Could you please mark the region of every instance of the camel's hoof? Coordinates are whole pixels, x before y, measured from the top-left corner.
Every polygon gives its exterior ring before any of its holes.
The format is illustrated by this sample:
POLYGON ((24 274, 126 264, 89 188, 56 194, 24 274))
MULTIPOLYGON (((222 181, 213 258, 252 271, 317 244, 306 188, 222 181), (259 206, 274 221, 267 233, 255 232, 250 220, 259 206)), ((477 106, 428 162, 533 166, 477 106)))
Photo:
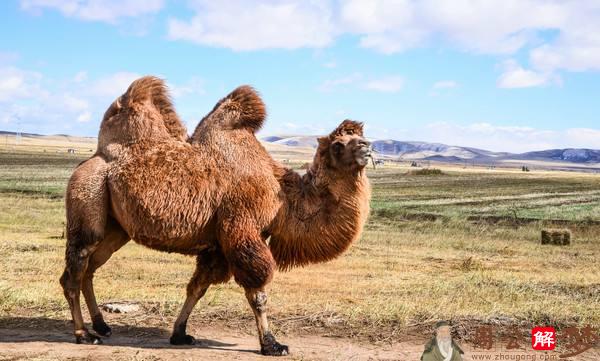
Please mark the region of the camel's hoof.
POLYGON ((112 331, 110 327, 103 321, 101 322, 97 322, 93 324, 93 330, 97 332, 100 336, 107 337, 109 337, 112 333, 112 331))
POLYGON ((172 335, 170 338, 170 344, 175 345, 191 345, 195 344, 196 341, 194 337, 190 335, 172 335))
POLYGON ((98 345, 102 344, 102 340, 97 336, 86 331, 79 335, 76 335, 76 343, 79 344, 87 344, 98 345))
POLYGON ((289 354, 289 350, 288 346, 280 344, 281 343, 275 342, 273 344, 261 346, 261 354, 267 356, 285 356, 289 354))

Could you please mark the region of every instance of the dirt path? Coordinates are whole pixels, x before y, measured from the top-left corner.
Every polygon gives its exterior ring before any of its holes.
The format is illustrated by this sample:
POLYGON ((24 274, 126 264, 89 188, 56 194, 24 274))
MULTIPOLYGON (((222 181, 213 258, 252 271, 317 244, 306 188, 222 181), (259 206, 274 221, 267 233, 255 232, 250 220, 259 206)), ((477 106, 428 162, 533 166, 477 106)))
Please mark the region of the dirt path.
MULTIPOLYGON (((179 360, 257 360, 274 359, 261 356, 258 352, 258 342, 254 334, 241 330, 234 330, 218 325, 203 326, 199 325, 190 326, 190 333, 199 340, 195 346, 171 346, 168 342, 169 331, 163 328, 139 326, 113 326, 113 336, 105 340, 105 344, 95 346, 74 344, 67 322, 57 320, 43 319, 43 322, 23 318, 8 320, 4 319, 0 324, 0 360, 179 360)), ((426 340, 413 337, 411 341, 397 342, 391 344, 375 345, 347 338, 328 337, 314 334, 315 335, 284 335, 279 337, 279 341, 290 346, 291 355, 278 359, 288 360, 419 360, 426 340)), ((466 352, 462 360, 545 360, 543 353, 530 351, 519 353, 520 358, 515 358, 516 353, 512 354, 513 358, 497 358, 498 352, 489 353, 489 358, 476 358, 478 354, 471 353, 469 345, 462 345, 466 352)), ((570 359, 572 361, 600 361, 600 350, 595 349, 570 359)), ((559 360, 558 355, 554 354, 547 360, 559 360)))
MULTIPOLYGON (((22 329, 0 329, 0 360, 31 359, 51 360, 58 359, 127 360, 266 360, 258 352, 258 341, 254 336, 221 328, 212 327, 196 334, 198 341, 197 345, 186 347, 169 345, 167 338, 154 336, 134 337, 116 334, 105 340, 105 344, 95 346, 74 344, 71 335, 65 332, 58 334, 53 331, 22 329)), ((281 359, 294 360, 321 360, 418 359, 423 345, 404 345, 400 343, 394 345, 378 346, 357 343, 347 339, 312 336, 302 336, 300 337, 281 337, 281 341, 290 346, 291 355, 281 359)))

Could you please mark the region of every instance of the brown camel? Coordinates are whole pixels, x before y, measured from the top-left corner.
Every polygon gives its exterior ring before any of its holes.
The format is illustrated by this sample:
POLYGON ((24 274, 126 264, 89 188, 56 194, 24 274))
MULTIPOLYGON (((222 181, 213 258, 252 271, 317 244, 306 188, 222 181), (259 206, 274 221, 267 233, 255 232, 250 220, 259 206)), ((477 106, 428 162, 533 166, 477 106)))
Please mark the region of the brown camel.
POLYGON ((271 158, 254 134, 261 126, 266 115, 264 104, 255 91, 247 86, 239 87, 219 102, 200 123, 190 139, 186 139, 186 130, 175 113, 163 82, 155 77, 144 77, 133 82, 129 89, 109 107, 101 124, 96 154, 76 168, 69 182, 66 196, 67 224, 66 268, 60 280, 71 311, 77 343, 100 343, 100 338, 85 329, 80 306, 80 290, 84 295, 95 331, 101 336, 109 336, 111 332, 96 303, 92 281, 94 273, 116 251, 131 239, 140 244, 158 250, 196 256, 196 269, 187 287, 187 297, 174 327, 170 342, 177 345, 194 343, 194 338, 186 333, 187 320, 194 306, 212 284, 227 282, 232 276, 243 289, 256 318, 262 354, 283 355, 288 353, 287 346, 279 344, 268 329, 265 287, 272 278, 275 268, 285 269, 334 259, 359 237, 369 211, 370 187, 364 169, 369 157, 369 144, 363 137, 362 123, 346 120, 329 135, 321 138, 313 163, 303 176, 283 167, 271 158))

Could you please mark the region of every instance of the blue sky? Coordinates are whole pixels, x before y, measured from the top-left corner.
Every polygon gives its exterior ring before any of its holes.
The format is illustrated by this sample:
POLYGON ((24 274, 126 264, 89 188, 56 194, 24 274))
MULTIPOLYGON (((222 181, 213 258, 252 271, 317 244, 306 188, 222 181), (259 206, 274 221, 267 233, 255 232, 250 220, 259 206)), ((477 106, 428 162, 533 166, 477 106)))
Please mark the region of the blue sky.
POLYGON ((136 77, 152 73, 168 80, 178 111, 191 130, 216 101, 240 84, 251 84, 262 93, 270 115, 261 134, 323 134, 347 117, 365 122, 370 138, 431 141, 506 151, 522 151, 559 147, 600 147, 600 1, 484 0, 457 0, 447 3, 433 0, 270 1, 65 0, 0 1, 0 129, 48 134, 96 135, 103 111, 136 77))

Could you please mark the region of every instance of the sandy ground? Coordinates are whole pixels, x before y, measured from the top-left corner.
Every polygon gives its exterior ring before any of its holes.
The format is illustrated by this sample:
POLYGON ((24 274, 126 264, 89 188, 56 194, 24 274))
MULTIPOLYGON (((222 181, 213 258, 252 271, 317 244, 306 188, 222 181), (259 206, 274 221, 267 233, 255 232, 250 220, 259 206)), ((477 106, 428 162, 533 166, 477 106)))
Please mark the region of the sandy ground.
MULTIPOLYGON (((195 325, 188 331, 198 339, 197 344, 192 346, 171 346, 168 342, 169 331, 165 328, 141 326, 113 326, 113 336, 104 340, 104 345, 76 345, 68 329, 68 323, 63 321, 48 319, 31 323, 26 319, 12 319, 1 323, 0 332, 0 360, 257 360, 274 359, 262 356, 258 352, 258 341, 254 335, 241 330, 235 330, 217 325, 203 326, 195 325), (30 327, 23 327, 26 322, 30 327)), ((426 340, 425 338, 413 336, 410 340, 377 345, 354 339, 304 334, 306 335, 283 335, 278 337, 279 341, 290 346, 290 356, 279 358, 283 360, 419 360, 426 340)), ((507 353, 500 350, 486 353, 490 358, 476 358, 482 353, 472 352, 470 345, 462 345, 466 352, 462 360, 559 360, 558 354, 546 354, 542 352, 527 351, 507 353)), ((568 360, 577 361, 600 361, 600 349, 593 349, 568 360)))
MULTIPOLYGON (((194 333, 198 344, 191 346, 170 346, 167 337, 148 335, 141 337, 132 337, 126 334, 116 334, 105 340, 103 345, 76 345, 69 333, 43 330, 17 329, 0 329, 0 360, 34 359, 47 360, 83 359, 98 360, 263 360, 272 358, 261 356, 258 352, 258 340, 252 335, 210 326, 199 333, 194 333)), ((348 339, 313 336, 303 336, 287 337, 279 337, 280 341, 290 346, 291 355, 278 359, 289 360, 362 360, 377 359, 388 360, 419 359, 422 346, 400 343, 392 345, 378 346, 358 343, 348 339)))

